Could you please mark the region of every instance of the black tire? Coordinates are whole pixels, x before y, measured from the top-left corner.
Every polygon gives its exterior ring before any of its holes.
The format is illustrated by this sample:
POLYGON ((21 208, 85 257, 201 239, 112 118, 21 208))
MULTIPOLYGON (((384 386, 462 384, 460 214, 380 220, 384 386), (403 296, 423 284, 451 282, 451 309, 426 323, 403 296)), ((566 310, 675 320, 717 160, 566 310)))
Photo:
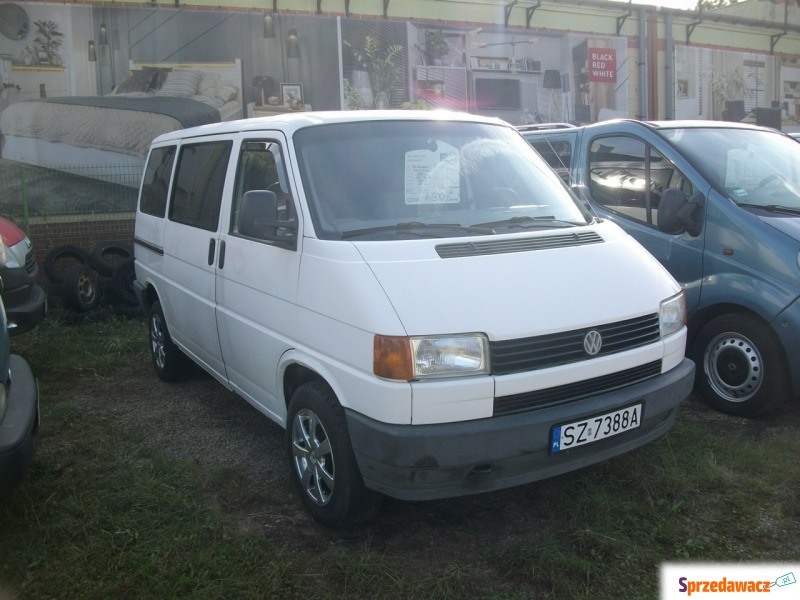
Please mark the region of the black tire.
POLYGON ((80 264, 90 266, 90 254, 79 246, 67 244, 55 248, 46 255, 44 262, 44 266, 45 274, 52 283, 59 284, 64 282, 64 275, 67 268, 76 264, 80 264))
POLYGON ((756 317, 745 314, 727 314, 714 319, 703 327, 693 344, 692 357, 696 365, 697 387, 709 405, 726 414, 749 417, 761 416, 776 409, 790 399, 792 394, 788 365, 780 342, 766 323, 756 317))
POLYGON ((104 277, 112 277, 115 269, 122 263, 133 256, 133 249, 131 245, 123 242, 113 241, 108 241, 97 244, 92 251, 90 256, 91 264, 97 273, 104 277))
POLYGON ((148 326, 151 357, 157 374, 162 381, 171 382, 183 380, 188 376, 191 363, 189 358, 174 344, 171 338, 160 302, 156 301, 151 305, 148 317, 148 326))
POLYGON ((333 392, 324 382, 316 381, 301 385, 294 393, 289 404, 286 434, 287 447, 291 465, 292 478, 306 508, 314 519, 326 526, 334 528, 347 527, 366 520, 378 513, 383 496, 366 488, 357 464, 348 433, 344 412, 333 392))
POLYGON ((138 301, 133 284, 136 278, 135 269, 135 258, 129 257, 115 267, 111 280, 111 289, 121 302, 128 306, 136 306, 138 301))
POLYGON ((80 313, 89 312, 98 306, 100 299, 100 292, 97 275, 87 264, 74 264, 64 271, 63 294, 65 304, 80 313))

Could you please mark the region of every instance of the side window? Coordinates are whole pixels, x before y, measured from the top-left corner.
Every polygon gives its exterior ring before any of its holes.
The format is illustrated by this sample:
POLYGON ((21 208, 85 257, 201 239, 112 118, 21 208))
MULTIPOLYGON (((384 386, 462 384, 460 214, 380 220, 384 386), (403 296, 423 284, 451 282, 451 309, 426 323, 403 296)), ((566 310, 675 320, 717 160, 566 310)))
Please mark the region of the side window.
POLYGON ((170 220, 211 231, 217 231, 224 181, 232 144, 229 140, 181 146, 173 190, 173 197, 170 207, 170 220))
POLYGON ((620 136, 599 138, 592 143, 589 156, 590 192, 594 201, 611 211, 651 226, 657 226, 658 207, 661 196, 667 188, 679 188, 688 198, 692 193, 692 184, 662 154, 641 140, 631 137, 620 136))
POLYGON ((280 147, 277 143, 264 140, 250 140, 242 143, 236 176, 230 227, 231 234, 256 239, 272 239, 276 231, 258 225, 260 219, 292 220, 294 216, 293 204, 280 147), (268 191, 275 194, 275 214, 266 214, 264 205, 244 204, 244 193, 254 190, 268 191))
POLYGON ((175 145, 167 147, 154 148, 150 154, 143 179, 140 201, 140 211, 147 214, 162 218, 165 216, 167 203, 169 184, 176 151, 175 145))
POLYGON ((570 183, 570 170, 572 159, 572 155, 573 145, 571 141, 562 140, 552 141, 545 139, 537 140, 527 139, 533 147, 566 183, 570 183))

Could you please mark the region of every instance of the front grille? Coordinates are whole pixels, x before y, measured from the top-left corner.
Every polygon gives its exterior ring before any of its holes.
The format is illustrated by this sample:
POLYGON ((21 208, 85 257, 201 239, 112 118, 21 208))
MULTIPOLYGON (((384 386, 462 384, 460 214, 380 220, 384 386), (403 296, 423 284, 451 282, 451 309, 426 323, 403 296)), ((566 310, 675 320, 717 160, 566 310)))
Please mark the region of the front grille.
POLYGON ((496 240, 492 239, 485 241, 448 244, 443 244, 436 246, 436 251, 441 258, 455 258, 523 252, 578 246, 600 243, 604 241, 602 237, 593 231, 583 231, 536 237, 527 237, 515 239, 504 239, 496 240))
POLYGON ((28 251, 25 260, 25 268, 26 272, 30 275, 35 275, 37 271, 37 267, 34 253, 33 249, 28 251))
POLYGON ((659 317, 654 314, 623 321, 561 333, 511 340, 490 342, 492 374, 499 375, 530 371, 583 361, 592 358, 625 351, 655 342, 660 339, 659 317), (590 330, 596 330, 601 334, 603 342, 599 353, 590 357, 584 349, 584 338, 590 330))
POLYGON ((503 416, 560 405, 624 388, 647 380, 657 376, 661 373, 661 362, 660 360, 623 371, 587 380, 546 389, 507 396, 495 398, 493 416, 503 416))

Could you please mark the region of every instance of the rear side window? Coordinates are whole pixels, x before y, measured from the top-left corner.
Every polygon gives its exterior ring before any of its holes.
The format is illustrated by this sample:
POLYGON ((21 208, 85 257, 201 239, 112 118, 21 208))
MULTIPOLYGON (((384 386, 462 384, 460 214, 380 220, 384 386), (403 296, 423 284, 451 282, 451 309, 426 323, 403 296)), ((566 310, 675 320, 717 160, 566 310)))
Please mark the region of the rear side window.
POLYGON ((175 146, 155 148, 151 151, 144 175, 140 200, 140 212, 162 218, 166 215, 166 211, 169 182, 171 176, 176 150, 175 146))
POLYGON ((210 231, 216 231, 218 223, 225 177, 232 144, 231 140, 181 146, 175 178, 172 202, 170 206, 170 220, 210 231))

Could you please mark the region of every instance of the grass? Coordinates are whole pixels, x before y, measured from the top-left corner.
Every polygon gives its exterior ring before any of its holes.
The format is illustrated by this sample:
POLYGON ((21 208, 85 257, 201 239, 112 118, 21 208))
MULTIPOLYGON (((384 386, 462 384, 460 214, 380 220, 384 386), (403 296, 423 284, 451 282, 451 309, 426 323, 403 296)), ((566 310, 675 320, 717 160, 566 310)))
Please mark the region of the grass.
MULTIPOLYGON (((61 398, 65 390, 100 389, 120 369, 141 366, 142 377, 153 377, 146 346, 146 326, 140 318, 70 326, 48 318, 31 333, 12 339, 12 350, 27 357, 40 381, 43 423, 36 461, 28 479, 0 504, 0 598, 21 598, 320 598, 521 599, 528 598, 656 598, 659 566, 664 561, 747 561, 794 562, 800 554, 800 438, 796 406, 786 423, 699 417, 704 411, 684 412, 674 430, 653 445, 608 462, 537 484, 481 496, 419 504, 388 501, 376 521, 352 531, 336 533, 286 514, 281 528, 242 527, 242 512, 225 508, 232 495, 239 494, 258 504, 259 491, 254 483, 226 469, 204 469, 195 463, 176 461, 142 442, 143 432, 118 422, 108 410, 86 410, 61 398)), ((252 510, 257 514, 281 509, 264 501, 252 510)))

